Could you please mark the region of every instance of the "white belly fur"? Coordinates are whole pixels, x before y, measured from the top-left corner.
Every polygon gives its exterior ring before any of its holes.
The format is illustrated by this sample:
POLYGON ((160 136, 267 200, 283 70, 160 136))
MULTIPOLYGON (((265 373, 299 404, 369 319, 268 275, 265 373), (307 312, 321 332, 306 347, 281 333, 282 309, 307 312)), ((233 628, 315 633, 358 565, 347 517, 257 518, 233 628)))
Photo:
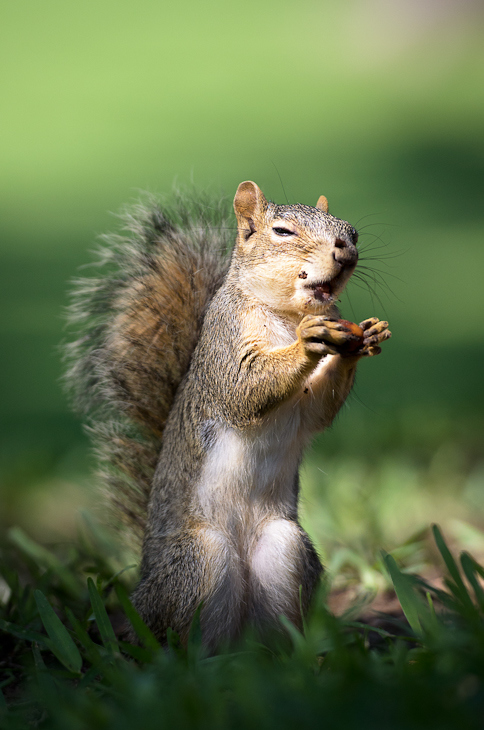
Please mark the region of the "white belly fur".
POLYGON ((236 533, 240 540, 241 532, 250 531, 263 520, 283 514, 295 513, 297 495, 294 488, 296 473, 306 439, 301 433, 300 410, 297 403, 292 402, 281 407, 261 427, 240 431, 221 424, 216 425, 216 438, 202 470, 197 490, 197 506, 204 518, 232 536, 236 533))

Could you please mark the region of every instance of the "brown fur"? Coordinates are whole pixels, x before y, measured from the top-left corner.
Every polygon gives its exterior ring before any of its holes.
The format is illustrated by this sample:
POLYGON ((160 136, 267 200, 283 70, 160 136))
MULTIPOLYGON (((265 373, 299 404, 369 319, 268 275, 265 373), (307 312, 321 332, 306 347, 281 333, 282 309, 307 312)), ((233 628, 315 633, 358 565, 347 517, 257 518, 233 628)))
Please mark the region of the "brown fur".
POLYGON ((78 331, 78 338, 66 347, 66 357, 69 367, 66 378, 78 408, 89 415, 89 428, 99 459, 99 477, 105 488, 114 522, 126 525, 124 537, 138 550, 145 530, 147 504, 161 445, 163 429, 179 384, 188 367, 192 352, 196 344, 207 305, 220 285, 227 268, 231 236, 230 221, 225 205, 202 197, 192 199, 178 193, 175 207, 161 206, 153 199, 129 209, 121 216, 124 235, 110 235, 103 237, 104 246, 98 252, 97 276, 76 280, 69 313, 70 325, 78 331))

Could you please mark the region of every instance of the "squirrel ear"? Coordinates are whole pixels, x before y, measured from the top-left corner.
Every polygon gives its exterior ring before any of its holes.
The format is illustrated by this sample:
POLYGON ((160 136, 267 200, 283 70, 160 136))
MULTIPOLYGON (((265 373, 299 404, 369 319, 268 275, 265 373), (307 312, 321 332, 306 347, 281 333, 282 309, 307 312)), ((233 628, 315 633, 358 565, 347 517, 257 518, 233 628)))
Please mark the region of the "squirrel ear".
POLYGON ((256 218, 261 211, 267 207, 267 202, 265 197, 259 187, 253 181, 245 181, 239 185, 234 198, 234 208, 236 215, 248 219, 256 218))
POLYGON ((318 200, 317 205, 316 203, 316 208, 321 210, 322 212, 327 213, 328 213, 328 202, 327 198, 323 195, 321 195, 318 200))

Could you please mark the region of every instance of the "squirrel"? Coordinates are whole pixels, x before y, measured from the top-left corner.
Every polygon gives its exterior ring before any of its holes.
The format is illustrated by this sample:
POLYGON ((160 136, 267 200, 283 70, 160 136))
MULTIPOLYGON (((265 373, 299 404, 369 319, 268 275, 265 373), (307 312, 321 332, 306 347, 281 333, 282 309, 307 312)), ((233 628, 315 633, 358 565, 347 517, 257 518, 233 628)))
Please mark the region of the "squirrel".
POLYGON ((79 279, 69 317, 79 331, 78 339, 68 346, 68 379, 80 405, 90 416, 90 427, 101 461, 101 475, 121 519, 142 544, 140 579, 132 597, 135 607, 155 635, 164 643, 169 627, 186 643, 196 609, 201 605, 200 621, 203 643, 212 649, 239 636, 246 624, 261 632, 280 625, 281 614, 300 628, 322 570, 317 551, 298 522, 299 468, 303 451, 314 433, 329 427, 350 392, 359 359, 381 353, 380 344, 391 336, 387 322, 373 317, 363 320, 356 335, 340 317, 336 303, 358 262, 357 232, 350 224, 329 214, 327 199, 321 195, 315 207, 269 203, 254 181, 240 183, 233 201, 237 225, 236 243, 230 256, 230 223, 221 206, 200 199, 188 203, 181 198, 173 210, 151 202, 125 214, 126 235, 108 236, 100 259, 107 273, 91 279, 79 279))

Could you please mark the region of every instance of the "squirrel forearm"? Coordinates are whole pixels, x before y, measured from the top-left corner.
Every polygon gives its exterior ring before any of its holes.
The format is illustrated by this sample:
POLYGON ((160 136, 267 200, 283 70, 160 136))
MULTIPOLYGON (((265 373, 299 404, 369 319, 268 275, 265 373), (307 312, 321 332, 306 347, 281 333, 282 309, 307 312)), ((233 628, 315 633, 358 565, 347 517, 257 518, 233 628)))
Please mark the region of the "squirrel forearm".
POLYGON ((326 359, 323 365, 315 371, 313 376, 309 376, 303 395, 306 406, 304 410, 306 423, 311 431, 320 431, 329 427, 345 401, 353 385, 356 372, 357 358, 344 358, 339 355, 333 355, 326 359))
POLYGON ((225 408, 228 401, 224 401, 224 412, 239 426, 249 425, 256 422, 275 406, 295 395, 318 364, 318 360, 307 355, 298 340, 289 346, 273 349, 265 349, 259 345, 249 345, 243 348, 235 373, 230 373, 230 387, 235 397, 229 400, 229 409, 225 408))

